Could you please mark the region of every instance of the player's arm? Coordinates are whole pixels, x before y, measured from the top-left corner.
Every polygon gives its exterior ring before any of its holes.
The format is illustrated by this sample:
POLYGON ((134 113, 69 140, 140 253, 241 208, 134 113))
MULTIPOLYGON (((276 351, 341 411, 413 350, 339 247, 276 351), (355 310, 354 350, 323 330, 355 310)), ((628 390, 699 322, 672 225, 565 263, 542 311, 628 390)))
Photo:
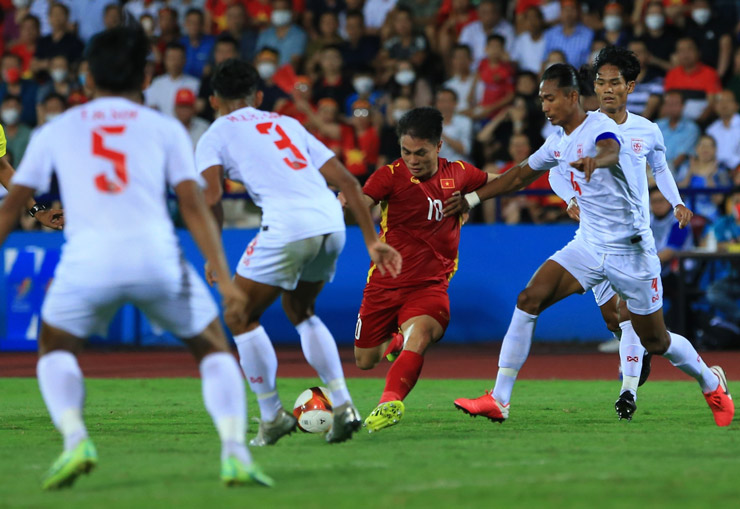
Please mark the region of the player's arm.
POLYGON ((653 149, 647 154, 647 160, 650 166, 656 184, 661 193, 671 205, 674 211, 674 216, 679 220, 679 228, 683 228, 688 225, 694 213, 686 207, 681 197, 675 180, 672 173, 669 168, 665 156, 665 148, 663 136, 659 129, 655 128, 656 143, 653 149))
POLYGON ((578 222, 580 221, 580 209, 578 204, 575 190, 573 189, 573 185, 568 181, 562 173, 553 169, 549 172, 548 179, 551 188, 555 193, 559 197, 567 204, 567 213, 570 218, 578 222))
POLYGON ((24 209, 29 200, 34 196, 34 189, 21 185, 13 185, 10 189, 8 194, 3 201, 0 211, 0 244, 4 243, 8 235, 13 229, 17 221, 20 214, 24 209))
POLYGON ((222 204, 224 173, 222 165, 215 165, 207 168, 201 174, 206 182, 206 187, 204 192, 205 202, 212 212, 218 228, 222 231, 224 218, 223 208, 222 204))
POLYGON ((528 159, 523 161, 502 175, 495 175, 489 174, 487 183, 475 191, 468 193, 464 196, 460 194, 454 194, 445 202, 445 206, 443 210, 444 216, 454 216, 468 212, 471 208, 483 201, 494 197, 523 189, 542 175, 545 170, 539 171, 533 169, 529 166, 528 159))
POLYGON ((617 165, 619 161, 620 144, 612 133, 604 133, 613 137, 597 139, 596 146, 597 152, 595 157, 584 157, 570 163, 570 166, 585 174, 586 182, 590 182, 591 175, 598 168, 607 168, 617 165))
POLYGON ((369 207, 375 201, 363 193, 358 181, 339 161, 336 157, 332 157, 321 166, 320 171, 329 185, 337 187, 343 196, 347 206, 353 214, 362 232, 369 255, 382 274, 388 271, 394 278, 400 273, 402 262, 401 256, 395 249, 379 240, 370 212, 369 207))
MULTIPOLYGON (((64 223, 63 211, 56 209, 47 209, 41 205, 37 205, 32 193, 26 203, 26 211, 32 214, 33 217, 43 225, 50 228, 61 230, 64 223)), ((14 169, 7 159, 7 155, 0 157, 0 182, 6 189, 10 190, 11 186, 11 179, 15 173, 14 169)))
POLYGON ((231 279, 231 274, 227 263, 218 229, 212 215, 209 211, 202 193, 196 181, 188 179, 181 182, 174 187, 178 202, 181 215, 196 244, 206 260, 208 265, 215 270, 215 276, 218 281, 218 287, 223 299, 225 320, 230 327, 246 323, 244 312, 246 305, 246 297, 231 279))

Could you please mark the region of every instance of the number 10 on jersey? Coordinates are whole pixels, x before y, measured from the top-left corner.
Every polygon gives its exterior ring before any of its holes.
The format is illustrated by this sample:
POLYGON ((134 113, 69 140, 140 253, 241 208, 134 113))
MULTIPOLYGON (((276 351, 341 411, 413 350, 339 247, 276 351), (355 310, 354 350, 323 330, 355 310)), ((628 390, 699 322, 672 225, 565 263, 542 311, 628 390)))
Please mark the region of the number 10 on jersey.
POLYGON ((427 197, 429 205, 428 214, 427 220, 432 220, 441 221, 443 218, 443 206, 442 201, 438 199, 434 199, 427 197))

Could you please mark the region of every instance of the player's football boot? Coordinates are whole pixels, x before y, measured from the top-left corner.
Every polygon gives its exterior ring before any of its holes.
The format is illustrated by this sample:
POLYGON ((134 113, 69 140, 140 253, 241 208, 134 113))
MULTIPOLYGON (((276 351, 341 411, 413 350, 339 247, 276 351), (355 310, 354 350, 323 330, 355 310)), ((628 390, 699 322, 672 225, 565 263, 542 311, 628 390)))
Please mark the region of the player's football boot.
POLYGON ((728 426, 732 422, 734 414, 734 403, 728 389, 726 377, 723 369, 718 366, 713 366, 709 369, 719 378, 719 385, 715 391, 703 395, 713 413, 717 426, 728 426))
POLYGON ((359 430, 362 424, 361 417, 357 409, 350 401, 333 409, 333 424, 326 436, 327 443, 339 443, 351 439, 353 433, 359 430))
POLYGON ((274 486, 274 480, 263 472, 259 466, 255 463, 245 464, 234 456, 230 456, 222 460, 221 467, 221 479, 224 484, 229 487, 250 484, 256 484, 268 487, 274 486))
POLYGON ((79 443, 74 449, 63 452, 55 462, 46 474, 42 484, 42 489, 47 490, 51 490, 70 487, 80 475, 88 473, 96 466, 98 459, 96 450, 91 440, 88 437, 79 443))
POLYGON ((618 399, 615 403, 615 409, 619 420, 625 419, 630 420, 635 412, 637 407, 632 393, 628 391, 623 391, 620 395, 618 399))
POLYGON ((473 399, 460 398, 454 401, 454 406, 473 417, 482 416, 487 418, 493 422, 503 422, 508 418, 509 412, 509 404, 504 405, 500 403, 495 399, 489 390, 483 396, 473 399))
POLYGON ((276 418, 272 422, 259 421, 259 428, 257 436, 248 443, 252 446, 259 447, 274 444, 282 437, 291 433, 296 430, 297 424, 296 418, 291 414, 281 408, 276 418))
POLYGON ((653 354, 649 353, 645 350, 641 371, 639 378, 638 387, 643 385, 647 380, 651 372, 651 361, 653 354))
POLYGON ((392 334, 391 340, 383 355, 389 362, 393 362, 400 354, 403 349, 404 343, 404 336, 400 333, 397 332, 392 334))
POLYGON ((405 407, 403 402, 399 400, 381 403, 376 407, 364 421, 364 426, 368 428, 368 432, 371 433, 396 424, 400 421, 403 416, 405 411, 405 407))

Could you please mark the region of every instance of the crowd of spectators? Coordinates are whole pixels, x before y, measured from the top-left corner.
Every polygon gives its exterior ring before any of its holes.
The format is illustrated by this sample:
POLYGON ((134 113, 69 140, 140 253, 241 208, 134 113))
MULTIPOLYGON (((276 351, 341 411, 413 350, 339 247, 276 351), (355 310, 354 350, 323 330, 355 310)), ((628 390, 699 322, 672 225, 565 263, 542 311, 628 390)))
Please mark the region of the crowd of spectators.
MULTIPOLYGON (((400 156, 393 129, 398 118, 414 106, 435 105, 445 116, 442 157, 466 160, 488 171, 503 172, 540 145, 552 128, 540 111, 537 95, 540 74, 550 64, 564 61, 579 67, 590 63, 600 48, 610 44, 627 46, 644 65, 628 104, 629 110, 656 121, 665 136, 669 165, 681 187, 724 188, 740 183, 740 22, 740 0, 705 0, 435 0, 128 0, 0 0, 3 21, 0 27, 0 118, 8 139, 8 157, 17 165, 34 130, 65 109, 86 101, 84 46, 95 33, 115 25, 138 23, 151 39, 152 49, 148 70, 150 83, 143 96, 144 103, 178 119, 186 126, 195 144, 215 115, 209 103, 211 72, 218 63, 236 56, 254 63, 263 81, 264 100, 260 108, 295 117, 335 152, 361 181, 379 166, 400 156)), ((568 220, 562 203, 549 195, 504 200, 482 208, 471 220, 545 223, 568 220)), ((723 194, 698 196, 692 204, 696 212, 712 222, 720 218, 723 194)), ((546 175, 532 185, 534 189, 548 190, 546 175)))

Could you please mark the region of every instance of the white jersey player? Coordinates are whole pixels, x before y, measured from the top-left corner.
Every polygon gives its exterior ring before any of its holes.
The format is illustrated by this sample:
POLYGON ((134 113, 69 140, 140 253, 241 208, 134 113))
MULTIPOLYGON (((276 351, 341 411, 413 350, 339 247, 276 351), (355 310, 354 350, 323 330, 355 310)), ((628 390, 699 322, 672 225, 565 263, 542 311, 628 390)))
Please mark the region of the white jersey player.
POLYGON ((88 49, 89 77, 96 99, 63 114, 59 119, 43 127, 32 140, 0 212, 0 241, 4 240, 22 208, 34 191, 47 189, 53 172, 57 175, 66 218, 65 242, 61 259, 43 305, 38 368, 39 385, 53 421, 64 437, 64 452, 50 470, 42 486, 46 489, 66 487, 97 464, 97 455, 82 418, 84 394, 83 377, 75 356, 88 336, 105 333, 111 317, 126 301, 135 304, 155 323, 184 340, 200 363, 204 400, 222 439, 222 480, 229 485, 255 481, 269 486, 273 482, 254 465, 245 444, 246 420, 244 385, 218 319, 218 309, 203 281, 182 257, 166 204, 167 185, 175 189, 183 217, 203 255, 223 278, 219 289, 224 299, 227 323, 243 322, 244 294, 228 278, 229 271, 217 230, 200 191, 188 135, 179 123, 130 100, 141 94, 149 43, 143 32, 118 27, 95 36, 88 49))
MULTIPOLYGON (((446 214, 458 213, 481 200, 523 188, 548 169, 568 176, 579 197, 581 223, 579 235, 542 265, 519 296, 512 320, 502 345, 496 382, 492 393, 473 399, 460 398, 454 402, 457 407, 472 415, 481 415, 502 423, 508 416, 511 393, 519 370, 527 358, 538 315, 549 306, 574 293, 582 293, 607 280, 626 302, 634 329, 648 352, 663 355, 676 366, 697 380, 719 426, 729 425, 734 415, 734 406, 728 393, 723 370, 718 367, 708 368, 687 339, 666 330, 662 315, 662 288, 660 280, 660 266, 647 216, 647 187, 645 173, 630 160, 617 124, 603 113, 585 113, 579 103, 579 83, 577 71, 569 65, 557 64, 545 70, 540 88, 544 114, 560 129, 546 140, 545 144, 526 161, 470 195, 449 201, 445 209, 446 214), (571 167, 578 171, 569 174, 571 167)), ((596 80, 597 94, 601 83, 610 90, 627 83, 622 73, 621 60, 603 62, 596 80)))
MULTIPOLYGON (((261 230, 247 247, 237 267, 235 280, 248 296, 246 308, 248 323, 231 328, 239 353, 241 365, 252 389, 257 395, 261 416, 259 432, 250 444, 262 446, 272 444, 296 428, 296 419, 283 409, 276 388, 277 358, 269 337, 259 321, 262 313, 281 294, 286 315, 296 327, 306 359, 315 369, 330 391, 334 408, 333 425, 326 438, 329 443, 348 440, 362 422, 348 392, 336 345, 331 333, 314 313, 315 300, 324 284, 333 278, 337 260, 345 241, 345 228, 340 205, 326 181, 342 190, 362 230, 369 253, 380 269, 395 275, 400 270, 401 258, 395 250, 378 239, 368 210, 364 204, 359 184, 337 160, 334 154, 292 118, 258 110, 263 94, 257 90, 258 76, 252 65, 236 60, 227 60, 214 73, 211 103, 221 116, 202 137, 196 149, 196 166, 208 183, 206 197, 218 219, 222 220, 221 203, 223 178, 227 177, 243 183, 256 204, 263 209, 261 230)), ((214 280, 207 266, 208 280, 214 280)))

